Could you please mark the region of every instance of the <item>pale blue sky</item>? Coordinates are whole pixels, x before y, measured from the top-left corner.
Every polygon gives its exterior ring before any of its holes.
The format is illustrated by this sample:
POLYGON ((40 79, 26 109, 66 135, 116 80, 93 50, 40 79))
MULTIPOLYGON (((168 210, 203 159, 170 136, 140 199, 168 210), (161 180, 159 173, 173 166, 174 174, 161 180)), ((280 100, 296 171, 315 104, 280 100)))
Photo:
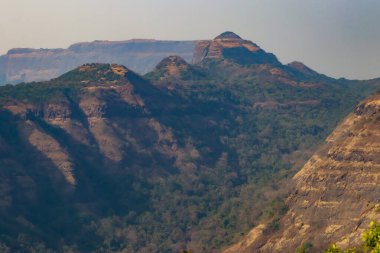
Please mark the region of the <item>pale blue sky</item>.
POLYGON ((26 47, 43 48, 66 47, 75 42, 99 40, 122 40, 134 38, 149 38, 179 40, 202 39, 212 38, 224 31, 231 30, 243 37, 252 40, 266 50, 275 53, 284 64, 293 60, 300 60, 318 71, 335 77, 362 78, 380 77, 380 0, 133 0, 0 0, 0 55, 14 47, 26 47))

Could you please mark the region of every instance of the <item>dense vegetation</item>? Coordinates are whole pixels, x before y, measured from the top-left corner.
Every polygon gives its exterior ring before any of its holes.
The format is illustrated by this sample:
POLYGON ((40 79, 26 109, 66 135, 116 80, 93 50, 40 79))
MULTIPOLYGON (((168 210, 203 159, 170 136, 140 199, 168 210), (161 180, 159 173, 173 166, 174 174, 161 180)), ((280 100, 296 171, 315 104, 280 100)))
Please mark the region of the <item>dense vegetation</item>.
MULTIPOLYGON (((178 252, 187 249, 197 252, 214 252, 236 241, 258 223, 264 221, 270 222, 269 230, 278 229, 278 219, 287 210, 283 200, 289 187, 286 180, 290 178, 343 117, 362 99, 378 87, 376 83, 367 83, 331 79, 324 76, 308 76, 286 66, 280 66, 293 82, 314 84, 309 87, 302 85, 290 85, 274 76, 268 71, 259 71, 260 66, 241 66, 222 59, 200 63, 196 72, 187 72, 177 78, 159 80, 159 73, 151 73, 146 76, 155 86, 135 75, 134 88, 146 102, 146 110, 135 110, 133 116, 118 108, 110 117, 141 142, 141 150, 130 150, 117 167, 124 171, 114 174, 98 149, 78 143, 59 127, 51 126, 37 115, 28 118, 68 149, 78 168, 78 184, 74 194, 67 196, 43 174, 50 167, 36 163, 33 153, 21 152, 26 150, 12 115, 2 111, 0 125, 0 136, 11 146, 0 161, 2 176, 15 180, 14 174, 28 173, 39 185, 38 200, 22 201, 28 190, 19 190, 12 210, 4 213, 0 226, 0 239, 3 252, 51 252, 55 251, 76 252, 178 252), (180 147, 186 150, 184 158, 176 163, 153 151, 148 129, 134 124, 153 118, 171 130, 180 147)), ((99 65, 94 73, 74 71, 49 82, 0 87, 0 98, 4 104, 12 100, 44 104, 64 98, 75 104, 81 99, 83 88, 87 86, 125 84, 122 78, 109 72, 109 65, 99 65)), ((81 118, 79 111, 75 117, 81 118)))

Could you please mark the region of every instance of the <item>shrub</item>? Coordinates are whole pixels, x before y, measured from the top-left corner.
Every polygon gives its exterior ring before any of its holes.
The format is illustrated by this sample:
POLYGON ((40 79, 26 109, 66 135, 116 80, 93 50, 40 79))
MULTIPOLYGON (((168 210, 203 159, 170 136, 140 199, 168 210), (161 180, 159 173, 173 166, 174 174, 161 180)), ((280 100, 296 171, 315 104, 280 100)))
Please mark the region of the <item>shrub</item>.
POLYGON ((341 253, 341 251, 337 245, 336 244, 332 244, 329 248, 325 250, 325 253, 341 253))
POLYGON ((363 236, 364 246, 372 251, 369 252, 374 253, 380 253, 380 223, 378 222, 371 221, 370 226, 368 230, 364 232, 363 236))

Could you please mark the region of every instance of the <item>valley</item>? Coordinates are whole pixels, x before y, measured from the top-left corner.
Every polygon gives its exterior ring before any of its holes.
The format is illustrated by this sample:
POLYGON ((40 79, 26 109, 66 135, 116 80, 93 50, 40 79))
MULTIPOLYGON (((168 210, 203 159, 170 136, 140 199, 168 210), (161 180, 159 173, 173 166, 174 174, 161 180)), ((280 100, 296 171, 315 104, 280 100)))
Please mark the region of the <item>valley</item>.
POLYGON ((369 194, 376 172, 368 172, 364 181, 358 174, 362 167, 376 163, 377 95, 356 107, 358 103, 380 88, 380 79, 362 81, 331 78, 316 72, 299 62, 284 65, 272 54, 231 32, 226 32, 211 40, 193 42, 191 53, 167 56, 143 75, 117 63, 87 63, 49 81, 0 86, 0 214, 0 248, 5 252, 178 252, 189 249, 196 253, 229 252, 292 252, 303 243, 309 241, 319 250, 329 241, 349 245, 357 239, 357 233, 344 237, 360 220, 365 228, 369 219, 375 218, 376 192, 369 194), (338 218, 357 217, 351 224, 343 224, 338 218), (364 142, 369 146, 366 154, 355 146, 364 142), (315 219, 322 219, 322 223, 314 227, 315 219), (337 196, 345 199, 338 203, 333 202, 337 196), (334 234, 325 238, 326 230, 334 234), (361 209, 362 204, 369 202, 368 207, 361 209), (347 167, 356 172, 347 173, 347 167), (325 212, 318 211, 323 205, 325 212))

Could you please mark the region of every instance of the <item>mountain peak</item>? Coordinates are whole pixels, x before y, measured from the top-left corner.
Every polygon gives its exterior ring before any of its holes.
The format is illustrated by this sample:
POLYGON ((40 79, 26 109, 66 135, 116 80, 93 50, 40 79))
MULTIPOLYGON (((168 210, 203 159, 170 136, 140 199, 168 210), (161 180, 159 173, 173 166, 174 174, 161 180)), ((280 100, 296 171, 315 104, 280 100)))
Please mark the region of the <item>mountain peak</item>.
POLYGON ((160 63, 159 62, 156 68, 160 69, 160 68, 164 67, 173 66, 181 67, 179 66, 187 66, 189 65, 183 58, 179 56, 178 56, 175 55, 164 58, 160 63))
POLYGON ((77 68, 77 71, 82 72, 97 72, 107 74, 107 72, 111 71, 113 73, 120 76, 124 76, 126 74, 125 73, 129 72, 129 69, 128 69, 124 66, 117 64, 108 64, 92 63, 88 63, 90 64, 85 64, 77 68))
POLYGON ((130 70, 124 66, 115 64, 88 63, 90 64, 85 64, 57 78, 62 81, 67 80, 72 80, 84 82, 99 82, 123 80, 127 78, 132 72, 132 75, 136 75, 130 70))
POLYGON ((229 31, 225 31, 227 32, 224 32, 215 38, 215 40, 220 39, 237 39, 242 40, 242 38, 233 32, 229 31))
POLYGON ((223 33, 218 36, 213 40, 206 41, 202 41, 198 42, 195 51, 194 56, 193 63, 199 63, 206 59, 223 59, 232 61, 241 65, 268 64, 276 65, 280 64, 275 55, 268 53, 263 50, 257 45, 251 41, 243 39, 239 36, 232 32, 227 31, 223 33))
POLYGON ((174 77, 178 77, 185 71, 189 70, 191 67, 184 59, 178 56, 169 56, 164 59, 157 65, 155 70, 160 72, 164 74, 165 77, 170 77, 168 76, 174 77))

